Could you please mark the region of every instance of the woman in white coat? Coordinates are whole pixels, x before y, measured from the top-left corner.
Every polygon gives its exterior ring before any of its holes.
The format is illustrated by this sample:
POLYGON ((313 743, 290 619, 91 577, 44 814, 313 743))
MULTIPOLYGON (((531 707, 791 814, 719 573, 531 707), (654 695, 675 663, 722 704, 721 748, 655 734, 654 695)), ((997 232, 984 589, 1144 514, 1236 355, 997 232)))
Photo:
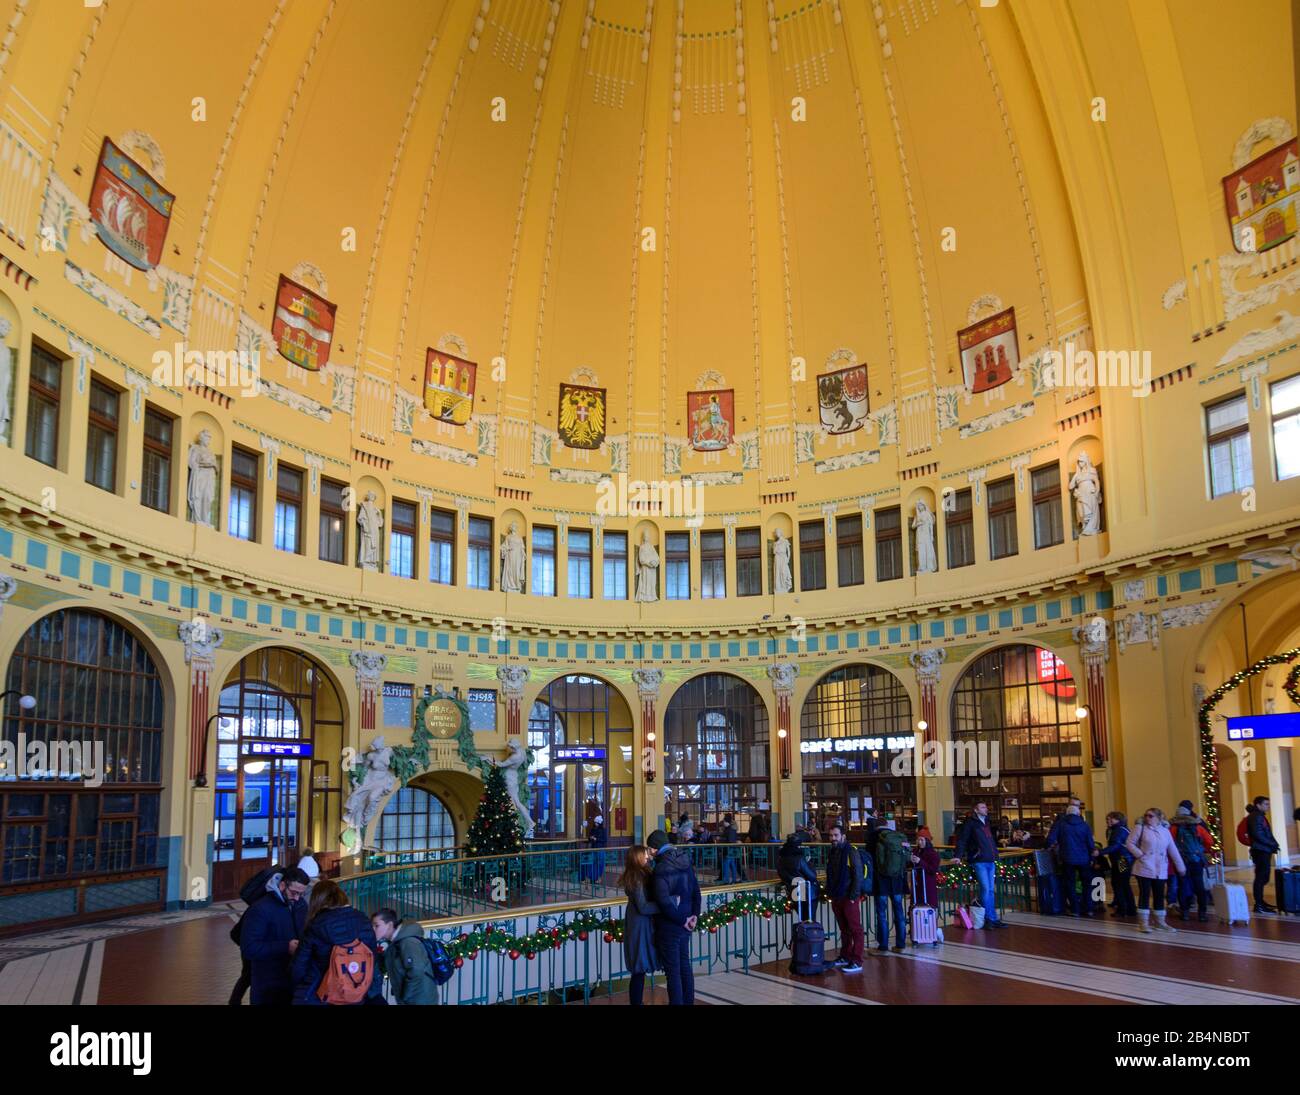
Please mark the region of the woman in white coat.
POLYGON ((1132 873, 1138 880, 1139 890, 1138 907, 1139 931, 1150 934, 1153 930, 1172 933, 1177 930, 1168 925, 1165 904, 1165 890, 1171 859, 1179 876, 1186 875, 1186 866, 1177 848, 1172 833, 1161 810, 1157 808, 1147 810, 1141 823, 1133 828, 1125 847, 1135 856, 1132 873), (1154 929, 1151 920, 1152 910, 1155 918, 1154 929))

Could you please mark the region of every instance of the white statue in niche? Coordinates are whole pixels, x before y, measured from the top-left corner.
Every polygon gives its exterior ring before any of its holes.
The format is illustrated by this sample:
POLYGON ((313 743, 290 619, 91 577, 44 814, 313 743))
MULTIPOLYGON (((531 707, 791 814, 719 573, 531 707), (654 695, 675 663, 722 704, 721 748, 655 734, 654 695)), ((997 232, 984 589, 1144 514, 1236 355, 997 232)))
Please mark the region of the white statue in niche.
POLYGON ((792 568, 792 544, 780 529, 777 529, 772 547, 773 563, 773 591, 778 594, 791 592, 793 587, 792 568))
POLYGON ((1101 487, 1099 474, 1085 451, 1078 456, 1076 471, 1069 480, 1068 489, 1073 493, 1080 536, 1090 536, 1099 534, 1101 523, 1101 487))
POLYGON ((357 522, 360 530, 359 559, 361 567, 366 570, 376 571, 380 570, 382 533, 384 519, 382 511, 375 504, 378 495, 373 491, 368 491, 358 511, 357 522))
POLYGON ((0 443, 8 443, 10 439, 11 419, 11 398, 13 359, 11 348, 3 342, 11 331, 11 321, 5 317, 0 317, 0 443))
POLYGON ((190 444, 188 456, 189 476, 187 494, 190 522, 214 529, 213 512, 217 486, 218 459, 210 448, 211 434, 207 429, 200 431, 196 442, 190 444))
POLYGON ((658 570, 660 563, 660 557, 650 538, 650 531, 645 531, 637 551, 636 583, 635 588, 635 601, 643 603, 650 603, 658 600, 658 570))
POLYGON ((517 522, 511 522, 507 536, 503 538, 500 550, 501 572, 500 586, 502 591, 522 593, 524 589, 526 569, 526 548, 523 540, 518 531, 517 522))
POLYGON ((933 573, 938 569, 935 545, 935 517, 925 501, 917 500, 915 507, 915 513, 911 521, 911 527, 914 531, 916 554, 916 573, 933 573))

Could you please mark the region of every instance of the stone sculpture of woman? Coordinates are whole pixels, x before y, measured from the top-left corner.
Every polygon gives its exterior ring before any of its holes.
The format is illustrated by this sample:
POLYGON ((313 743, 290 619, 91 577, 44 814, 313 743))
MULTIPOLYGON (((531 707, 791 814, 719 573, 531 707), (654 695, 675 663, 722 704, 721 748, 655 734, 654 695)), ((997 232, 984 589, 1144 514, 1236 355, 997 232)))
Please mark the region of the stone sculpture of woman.
POLYGON ((1086 452, 1080 452, 1077 462, 1077 471, 1071 476, 1068 486, 1075 499, 1076 513, 1080 536, 1091 536, 1100 533, 1101 517, 1101 487, 1099 475, 1086 452))
POLYGON ((362 755, 363 775, 350 794, 343 808, 343 820, 347 828, 343 835, 344 842, 353 849, 363 840, 367 827, 375 815, 381 802, 393 789, 397 781, 389 766, 392 758, 392 747, 386 746, 383 736, 376 736, 372 741, 370 748, 362 755))
POLYGON ((915 506, 915 514, 911 521, 911 526, 914 531, 917 561, 916 573, 930 573, 938 570, 935 546, 935 519, 926 502, 918 499, 915 506))
POLYGON ((773 560, 773 580, 774 592, 779 594, 791 592, 793 587, 792 568, 792 548, 791 541, 785 537, 783 532, 779 528, 775 534, 775 539, 772 546, 773 560))
POLYGON ((526 571, 526 548, 523 540, 518 531, 517 522, 511 522, 508 533, 503 539, 500 550, 501 572, 501 591, 523 593, 526 571))
POLYGON ((525 838, 530 839, 534 836, 535 822, 522 798, 522 785, 526 786, 526 770, 529 763, 529 755, 516 740, 510 740, 507 745, 508 753, 506 758, 499 760, 481 755, 484 762, 500 769, 505 773, 505 781, 507 792, 519 817, 525 838))
POLYGON ((188 455, 189 477, 187 491, 190 521, 213 529, 213 511, 216 494, 218 461, 210 447, 211 435, 209 430, 201 430, 195 443, 190 444, 188 455))
POLYGON ((380 570, 381 556, 382 529, 384 521, 383 514, 375 504, 378 495, 373 491, 368 491, 358 511, 357 521, 360 531, 360 564, 363 569, 374 571, 380 570))
POLYGON ((650 539, 650 532, 644 531, 641 545, 637 548, 637 557, 635 601, 645 603, 658 601, 658 570, 660 563, 660 557, 650 539))

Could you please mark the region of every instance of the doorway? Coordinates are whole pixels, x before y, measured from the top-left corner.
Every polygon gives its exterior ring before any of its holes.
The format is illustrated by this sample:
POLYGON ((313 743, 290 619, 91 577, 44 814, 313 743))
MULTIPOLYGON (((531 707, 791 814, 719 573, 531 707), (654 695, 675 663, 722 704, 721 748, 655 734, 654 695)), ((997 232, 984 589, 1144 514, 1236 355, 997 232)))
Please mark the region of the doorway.
POLYGON ((270 648, 243 658, 220 693, 217 726, 217 773, 213 828, 213 900, 234 899, 244 882, 267 866, 292 864, 303 846, 321 847, 330 828, 338 829, 340 790, 329 756, 337 756, 342 730, 342 709, 334 685, 313 660, 293 650, 270 648))

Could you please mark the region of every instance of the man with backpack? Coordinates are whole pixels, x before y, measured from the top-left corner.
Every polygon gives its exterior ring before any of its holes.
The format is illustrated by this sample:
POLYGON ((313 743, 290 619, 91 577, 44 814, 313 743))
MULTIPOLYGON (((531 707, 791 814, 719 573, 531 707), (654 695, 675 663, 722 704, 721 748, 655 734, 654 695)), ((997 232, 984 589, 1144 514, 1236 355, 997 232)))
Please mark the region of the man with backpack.
POLYGON ((1280 851, 1280 845, 1273 833, 1267 816, 1270 806, 1270 801, 1267 796, 1257 796, 1254 800, 1254 810, 1248 815, 1247 826, 1251 858, 1255 869, 1255 876, 1253 885, 1254 911, 1258 913, 1278 911, 1265 901, 1264 891, 1272 873, 1272 857, 1280 851))
POLYGON ((896 829, 894 820, 886 820, 879 829, 875 855, 876 869, 873 885, 877 917, 877 950, 883 952, 889 950, 889 907, 893 906, 896 944, 893 950, 897 953, 903 953, 906 934, 904 907, 904 896, 906 888, 906 875, 911 866, 911 849, 905 835, 896 829))
POLYGON ((1181 881, 1178 898, 1178 905, 1182 921, 1188 921, 1192 896, 1196 896, 1199 922, 1208 922, 1208 897, 1204 883, 1204 872, 1209 853, 1213 847, 1213 837, 1205 823, 1195 813, 1193 803, 1189 800, 1183 800, 1178 806, 1176 814, 1171 820, 1175 842, 1186 869, 1186 875, 1181 881))
POLYGON ((969 865, 976 876, 980 890, 980 900, 985 910, 985 929, 1001 929, 1007 926, 1004 920, 997 917, 995 883, 998 849, 988 822, 988 808, 986 803, 979 802, 961 830, 958 838, 956 851, 957 857, 969 865))
POLYGON ((841 943, 839 957, 835 963, 846 974, 860 973, 864 941, 859 902, 862 880, 862 865, 859 855, 846 838, 842 824, 838 823, 830 828, 831 847, 827 859, 825 891, 830 900, 839 927, 841 943))
POLYGON ((307 874, 295 867, 288 867, 265 880, 264 891, 247 909, 238 925, 241 956, 250 965, 252 1006, 291 1004, 293 986, 291 967, 305 923, 307 907, 303 897, 309 886, 307 874))
POLYGON ((382 969, 387 977, 393 1001, 399 1005, 436 1005, 438 1001, 437 986, 449 978, 446 952, 436 941, 427 939, 419 922, 403 922, 392 908, 382 908, 371 919, 376 939, 382 949, 382 969), (442 973, 435 967, 435 958, 442 973))
POLYGON ((1063 888, 1072 916, 1091 917, 1093 912, 1091 890, 1091 866, 1094 856, 1095 842, 1091 829, 1081 815, 1079 806, 1071 803, 1053 828, 1048 848, 1056 850, 1061 869, 1063 888), (1079 887, 1076 891, 1076 879, 1079 887))

